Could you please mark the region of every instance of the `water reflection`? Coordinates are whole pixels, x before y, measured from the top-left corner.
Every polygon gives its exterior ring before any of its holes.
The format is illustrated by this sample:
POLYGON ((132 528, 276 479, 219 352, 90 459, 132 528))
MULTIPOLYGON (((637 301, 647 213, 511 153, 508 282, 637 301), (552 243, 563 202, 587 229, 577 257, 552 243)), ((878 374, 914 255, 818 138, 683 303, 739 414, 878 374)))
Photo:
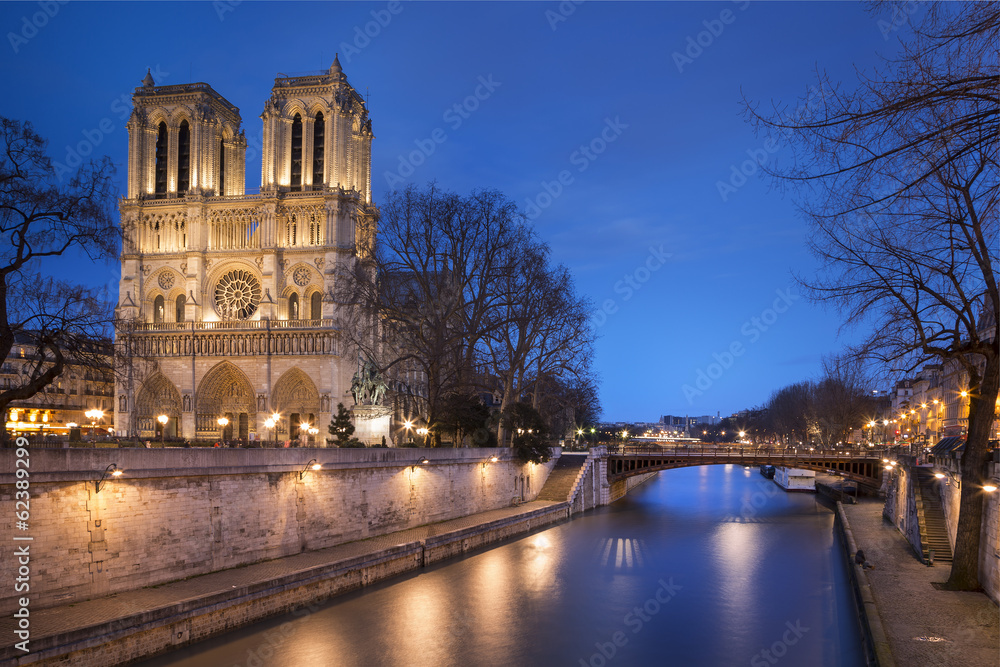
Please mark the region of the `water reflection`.
POLYGON ((147 663, 153 665, 268 667, 505 665, 746 665, 781 639, 791 626, 801 629, 793 644, 782 647, 781 665, 863 665, 856 620, 832 526, 832 513, 809 495, 773 491, 773 483, 733 465, 667 471, 615 504, 556 527, 487 551, 342 597, 317 610, 268 621, 147 663))

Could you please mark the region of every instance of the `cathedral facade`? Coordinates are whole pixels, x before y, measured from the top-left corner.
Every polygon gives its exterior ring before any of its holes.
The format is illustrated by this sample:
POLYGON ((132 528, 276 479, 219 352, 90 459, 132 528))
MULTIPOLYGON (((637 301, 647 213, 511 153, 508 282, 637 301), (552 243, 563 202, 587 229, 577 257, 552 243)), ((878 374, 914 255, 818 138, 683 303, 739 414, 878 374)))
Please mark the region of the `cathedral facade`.
POLYGON ((281 440, 302 438, 320 445, 338 402, 348 404, 356 357, 343 346, 335 326, 337 311, 332 295, 337 272, 372 251, 377 213, 371 197, 371 125, 364 99, 354 90, 336 59, 329 70, 298 76, 278 76, 263 110, 262 174, 259 194, 245 192, 246 143, 238 109, 205 83, 157 86, 149 74, 134 94, 129 133, 127 196, 119 202, 123 234, 116 342, 129 367, 116 380, 115 423, 120 433, 148 437, 157 434, 166 416, 166 436, 199 439, 281 440))

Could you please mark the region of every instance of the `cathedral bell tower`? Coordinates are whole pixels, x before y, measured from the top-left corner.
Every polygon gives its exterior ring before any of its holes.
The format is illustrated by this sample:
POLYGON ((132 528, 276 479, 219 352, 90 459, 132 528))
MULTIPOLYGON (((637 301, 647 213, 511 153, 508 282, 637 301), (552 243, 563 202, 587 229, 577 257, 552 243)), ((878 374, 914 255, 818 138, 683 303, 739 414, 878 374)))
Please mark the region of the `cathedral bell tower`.
POLYGON ((263 113, 262 180, 259 194, 244 193, 246 145, 238 109, 204 82, 157 87, 149 72, 133 96, 133 112, 129 120, 128 195, 120 204, 123 245, 117 315, 125 324, 117 336, 136 362, 128 379, 118 381, 116 422, 121 432, 147 438, 159 434, 158 415, 167 416, 167 435, 195 439, 312 439, 323 442, 313 431, 328 424, 332 407, 348 398, 353 363, 342 363, 333 288, 336 274, 373 249, 377 211, 372 204, 370 182, 372 130, 365 102, 348 82, 337 59, 328 70, 302 75, 277 77, 263 113))

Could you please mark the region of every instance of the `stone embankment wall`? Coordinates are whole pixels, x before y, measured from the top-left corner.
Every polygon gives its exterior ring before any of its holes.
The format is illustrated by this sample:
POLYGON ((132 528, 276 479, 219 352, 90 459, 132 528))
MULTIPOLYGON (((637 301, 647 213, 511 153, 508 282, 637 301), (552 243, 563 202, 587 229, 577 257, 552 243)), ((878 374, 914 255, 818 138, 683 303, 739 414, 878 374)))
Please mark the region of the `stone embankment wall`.
MULTIPOLYGON (((984 590, 994 601, 1000 604, 1000 490, 989 494, 984 494, 985 499, 980 547, 980 582, 984 590)), ((937 467, 948 475, 943 482, 938 484, 950 540, 953 549, 956 538, 960 504, 961 486, 959 482, 961 474, 957 461, 937 461, 937 467)), ((988 476, 996 482, 1000 477, 1000 462, 988 463, 988 476)))
MULTIPOLYGON (((518 464, 508 449, 212 449, 71 449, 30 451, 28 530, 15 530, 15 450, 0 450, 0 507, 5 534, 34 538, 29 542, 0 542, 0 579, 13 582, 16 574, 15 546, 30 544, 30 600, 35 610, 321 548, 511 505, 514 500, 533 500, 545 482, 552 465, 518 464), (121 477, 105 479, 98 493, 95 484, 111 462, 125 471, 121 477), (316 472, 306 465, 314 458, 324 467, 316 472)), ((0 614, 14 611, 19 594, 10 586, 0 599, 0 614)))
MULTIPOLYGON (((890 475, 887 482, 884 514, 906 537, 917 553, 921 553, 916 496, 920 493, 916 478, 905 465, 898 465, 899 471, 890 475)), ((980 545, 980 582, 987 595, 996 602, 1000 604, 1000 491, 991 493, 983 493, 984 507, 980 545)), ((935 461, 935 470, 945 473, 945 479, 937 483, 936 487, 940 495, 951 545, 954 550, 958 522, 961 491, 961 472, 957 460, 935 461)), ((1000 463, 993 462, 988 465, 988 477, 995 480, 1000 478, 1000 463)))

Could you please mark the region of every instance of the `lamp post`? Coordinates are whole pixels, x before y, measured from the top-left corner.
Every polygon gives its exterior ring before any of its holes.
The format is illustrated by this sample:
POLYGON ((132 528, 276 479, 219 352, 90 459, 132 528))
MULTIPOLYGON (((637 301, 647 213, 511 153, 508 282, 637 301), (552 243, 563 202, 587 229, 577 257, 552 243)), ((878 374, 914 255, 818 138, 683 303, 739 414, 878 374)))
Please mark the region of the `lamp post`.
POLYGON ((404 422, 404 426, 406 433, 406 438, 409 444, 413 445, 412 432, 413 422, 409 420, 404 422))
POLYGON ((96 440, 95 431, 97 421, 103 418, 103 411, 99 409, 91 409, 93 410, 88 410, 85 414, 87 418, 91 420, 92 430, 91 434, 92 436, 92 440, 96 440))
POLYGON ((303 439, 305 439, 305 437, 308 433, 310 429, 310 424, 304 422, 299 425, 299 426, 303 439))
POLYGON ((274 420, 271 418, 267 418, 264 423, 264 424, 266 428, 271 430, 272 432, 272 441, 273 439, 273 431, 275 424, 274 420))
POLYGON ((161 424, 161 448, 165 447, 164 446, 164 442, 165 428, 168 421, 168 416, 162 414, 157 417, 157 421, 161 424))
POLYGON ((227 426, 229 422, 228 418, 223 416, 218 418, 217 422, 220 428, 220 442, 224 443, 224 430, 226 426, 227 426))

